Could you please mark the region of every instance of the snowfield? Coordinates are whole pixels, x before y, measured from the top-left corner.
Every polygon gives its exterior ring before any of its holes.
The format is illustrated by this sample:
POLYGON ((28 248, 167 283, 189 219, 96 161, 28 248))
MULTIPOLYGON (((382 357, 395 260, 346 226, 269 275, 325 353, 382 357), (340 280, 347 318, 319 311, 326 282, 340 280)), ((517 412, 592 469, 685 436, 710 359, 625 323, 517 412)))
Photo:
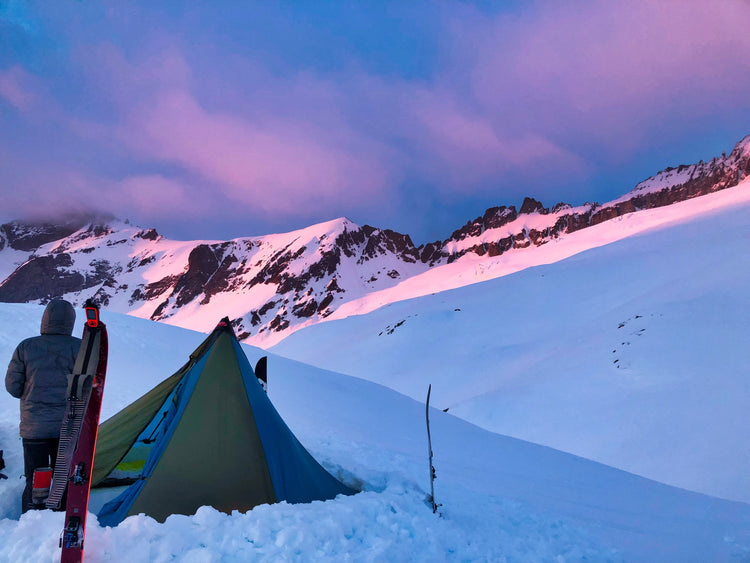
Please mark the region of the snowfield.
MULTIPOLYGON (((296 332, 271 350, 314 365, 380 383, 420 400, 429 382, 433 384, 433 404, 489 430, 557 448, 669 484, 733 500, 750 502, 750 416, 750 388, 747 383, 750 355, 750 181, 733 188, 666 207, 628 215, 569 235, 558 244, 566 248, 597 235, 608 243, 586 251, 554 263, 528 268, 490 281, 388 305, 366 314, 324 323, 296 332)), ((554 241, 534 251, 556 253, 554 241)), ((514 268, 512 255, 507 267, 514 268)))
MULTIPOLYGON (((443 517, 434 516, 425 502, 428 478, 423 404, 380 385, 269 355, 269 395, 287 423, 316 458, 347 483, 364 489, 359 495, 303 505, 263 505, 245 514, 225 515, 205 506, 192 516, 172 516, 162 525, 145 516, 130 517, 117 528, 101 528, 90 518, 86 544, 86 561, 226 562, 241 561, 692 561, 696 562, 750 560, 750 506, 677 489, 559 451, 489 432, 435 408, 431 414, 437 479, 436 495, 443 517)), ((177 369, 205 335, 103 311, 110 336, 110 361, 102 415, 105 419, 177 369)), ((9 480, 0 483, 0 562, 59 561, 58 539, 64 515, 47 511, 20 514, 22 451, 17 432, 18 401, 3 393, 0 397, 0 447, 5 451, 9 480)), ((42 308, 36 305, 1 305, 0 312, 0 357, 9 358, 18 340, 37 334, 42 308)), ((245 345, 251 363, 265 352, 245 345)))

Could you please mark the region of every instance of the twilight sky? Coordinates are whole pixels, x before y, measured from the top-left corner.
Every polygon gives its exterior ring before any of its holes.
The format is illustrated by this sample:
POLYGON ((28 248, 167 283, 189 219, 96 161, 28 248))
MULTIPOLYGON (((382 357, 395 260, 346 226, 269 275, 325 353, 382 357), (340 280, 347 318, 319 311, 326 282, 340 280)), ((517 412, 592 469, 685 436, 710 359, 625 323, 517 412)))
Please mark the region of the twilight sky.
POLYGON ((284 231, 345 215, 356 222, 409 233, 417 244, 443 238, 490 206, 520 204, 526 194, 550 205, 562 200, 574 204, 613 199, 664 167, 705 160, 729 151, 750 129, 750 0, 567 1, 357 2, 118 1, 0 1, 0 220, 91 209, 106 211, 174 238, 228 238, 284 231))

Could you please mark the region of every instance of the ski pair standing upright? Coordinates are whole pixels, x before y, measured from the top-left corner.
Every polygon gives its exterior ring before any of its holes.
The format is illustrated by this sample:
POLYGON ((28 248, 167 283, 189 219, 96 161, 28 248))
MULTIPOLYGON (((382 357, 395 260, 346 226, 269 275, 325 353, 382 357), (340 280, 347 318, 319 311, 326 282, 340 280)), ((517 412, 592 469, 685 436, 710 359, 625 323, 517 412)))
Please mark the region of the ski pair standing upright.
POLYGON ((67 493, 65 524, 60 540, 61 552, 61 563, 74 563, 82 560, 87 509, 90 489, 90 483, 95 451, 102 397, 105 383, 108 352, 108 337, 106 327, 99 319, 99 308, 90 300, 85 305, 86 319, 81 346, 73 372, 69 377, 66 410, 61 431, 58 454, 49 496, 46 502, 47 508, 60 509, 67 493))

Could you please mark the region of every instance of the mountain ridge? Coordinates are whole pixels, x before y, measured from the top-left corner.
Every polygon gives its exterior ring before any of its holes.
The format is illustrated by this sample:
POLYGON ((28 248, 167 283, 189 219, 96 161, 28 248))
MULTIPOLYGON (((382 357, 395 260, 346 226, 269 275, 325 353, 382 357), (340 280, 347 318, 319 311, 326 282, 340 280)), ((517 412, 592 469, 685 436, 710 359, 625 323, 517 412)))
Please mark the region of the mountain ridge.
POLYGON ((290 232, 220 241, 175 241, 164 238, 154 229, 137 227, 109 216, 71 216, 60 222, 9 222, 0 227, 0 302, 43 302, 61 295, 78 305, 91 296, 113 310, 198 330, 208 330, 228 311, 235 311, 233 324, 241 338, 259 345, 271 345, 299 328, 327 319, 345 304, 456 262, 491 261, 512 252, 538 247, 571 234, 638 211, 662 207, 732 187, 750 175, 750 135, 741 140, 729 154, 696 164, 670 167, 636 185, 633 190, 606 204, 588 203, 575 207, 561 202, 550 208, 528 196, 519 207, 496 206, 452 232, 446 239, 416 246, 409 235, 367 225, 359 226, 344 216, 290 232))

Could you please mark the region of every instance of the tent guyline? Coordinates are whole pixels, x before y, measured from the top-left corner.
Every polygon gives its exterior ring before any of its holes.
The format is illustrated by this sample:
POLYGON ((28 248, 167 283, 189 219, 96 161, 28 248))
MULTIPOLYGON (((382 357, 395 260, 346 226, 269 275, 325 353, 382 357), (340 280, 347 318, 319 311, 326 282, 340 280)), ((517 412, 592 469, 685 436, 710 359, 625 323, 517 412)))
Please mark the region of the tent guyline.
MULTIPOLYGON (((163 522, 171 514, 193 514, 201 506, 208 505, 227 513, 249 510, 257 505, 284 501, 294 503, 331 499, 340 494, 350 495, 356 492, 329 474, 303 447, 274 408, 236 338, 228 318, 224 318, 177 372, 103 423, 100 427, 92 476, 92 493, 113 497, 98 513, 101 525, 116 525, 128 516, 143 513, 163 522)), ((258 367, 265 379, 266 367, 263 358, 258 367)))

